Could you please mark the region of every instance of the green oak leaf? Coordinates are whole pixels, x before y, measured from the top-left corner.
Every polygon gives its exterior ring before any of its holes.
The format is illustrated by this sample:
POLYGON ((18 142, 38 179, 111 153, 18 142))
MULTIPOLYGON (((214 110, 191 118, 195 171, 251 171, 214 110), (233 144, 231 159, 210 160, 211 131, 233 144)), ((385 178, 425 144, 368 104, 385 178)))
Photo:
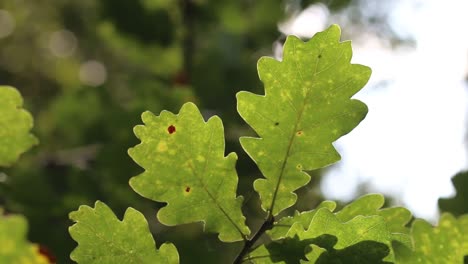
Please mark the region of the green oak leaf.
MULTIPOLYGON (((369 194, 358 198, 351 203, 345 206, 335 214, 338 219, 343 222, 346 222, 358 216, 370 216, 377 215, 383 217, 386 223, 388 229, 391 233, 393 239, 401 242, 411 248, 409 230, 406 226, 412 217, 410 211, 403 207, 381 208, 384 204, 384 197, 380 194, 369 194)), ((286 237, 287 234, 292 225, 300 223, 304 228, 308 227, 318 209, 323 208, 328 208, 332 213, 336 206, 336 203, 329 201, 325 201, 319 205, 316 209, 300 213, 296 212, 294 216, 280 219, 280 221, 276 222, 271 230, 267 232, 272 240, 277 240, 286 237)))
MULTIPOLYGON (((337 218, 342 222, 346 222, 358 216, 370 216, 377 215, 383 217, 390 234, 392 242, 397 242, 408 248, 412 248, 411 242, 411 238, 409 234, 410 230, 406 226, 412 218, 412 214, 408 209, 401 207, 382 208, 385 202, 384 196, 380 194, 368 194, 358 198, 346 206, 336 213, 337 218)), ((391 247, 392 254, 394 254, 393 248, 391 247)))
MULTIPOLYGON (((307 245, 307 240, 289 239, 295 242, 287 242, 285 248, 285 243, 276 242, 261 246, 244 259, 244 263, 267 264, 271 263, 280 264, 308 263, 323 264, 336 263, 359 264, 365 264, 390 263, 383 260, 389 253, 387 245, 373 241, 362 241, 342 249, 336 250, 332 248, 326 249, 313 244, 307 245), (298 251, 302 248, 302 252, 298 251)), ((324 235, 320 237, 321 244, 332 245, 336 242, 336 237, 332 236, 324 235)), ((314 241, 312 239, 308 241, 314 241)))
MULTIPOLYGON (((406 226, 412 218, 411 212, 407 209, 403 207, 394 207, 381 209, 385 202, 384 196, 380 194, 368 194, 358 198, 337 212, 336 215, 341 221, 345 222, 350 220, 359 215, 368 216, 377 215, 381 216, 385 219, 387 226, 391 233, 398 237, 402 237, 397 234, 409 234, 409 230, 406 226)), ((410 236, 406 236, 408 240, 410 236)))
POLYGON ((443 263, 458 264, 456 263, 464 264, 464 259, 468 254, 468 215, 463 215, 457 219, 452 215, 448 213, 443 213, 440 219, 438 226, 434 227, 422 219, 415 220, 412 226, 411 232, 414 251, 411 251, 406 248, 396 248, 397 256, 397 263, 404 264, 422 263, 427 264, 436 264, 443 263))
POLYGON ((300 223, 304 228, 308 227, 310 223, 315 215, 318 209, 324 208, 328 208, 332 213, 336 207, 336 203, 332 201, 323 201, 313 210, 302 212, 295 211, 294 216, 285 217, 281 218, 278 222, 275 222, 273 228, 266 232, 272 240, 278 240, 286 237, 287 234, 292 225, 296 223, 300 223))
POLYGON ((453 185, 456 191, 456 195, 451 198, 442 198, 438 201, 440 209, 445 212, 449 212, 457 216, 468 213, 468 171, 464 171, 457 174, 452 178, 453 185))
POLYGON ((328 250, 311 244, 312 251, 306 255, 308 261, 301 260, 301 263, 328 264, 331 263, 360 264, 388 264, 392 263, 384 260, 384 259, 388 254, 388 246, 379 242, 371 241, 362 241, 340 250, 328 250))
POLYGON ((30 148, 38 143, 38 141, 30 132, 33 125, 33 119, 29 112, 21 108, 23 104, 23 100, 19 92, 15 88, 7 86, 0 86, 0 166, 6 167, 12 165, 19 157, 19 156, 30 148))
POLYGON ((316 210, 312 220, 308 226, 304 228, 303 223, 298 222, 292 225, 288 233, 286 238, 255 249, 247 258, 255 263, 268 263, 269 260, 273 263, 298 263, 301 259, 308 258, 309 262, 305 263, 315 263, 315 262, 311 260, 320 261, 316 263, 341 263, 332 261, 347 260, 351 258, 356 258, 352 263, 383 263, 384 260, 393 260, 393 254, 390 249, 392 237, 388 229, 384 218, 378 215, 368 216, 358 216, 346 222, 342 221, 326 207, 316 210), (292 240, 296 242, 288 242, 291 248, 294 246, 297 248, 289 250, 289 258, 294 257, 295 261, 285 260, 285 254, 281 254, 281 244, 288 240, 292 240), (371 259, 375 262, 361 262, 365 259, 371 259))
MULTIPOLYGON (((385 201, 383 195, 377 194, 369 194, 358 198, 334 214, 338 222, 345 223, 351 221, 357 217, 363 217, 378 216, 382 218, 389 234, 389 239, 384 245, 382 241, 372 242, 363 242, 359 245, 351 246, 341 250, 333 249, 320 257, 320 262, 316 263, 326 263, 335 259, 346 259, 346 256, 355 255, 363 249, 369 253, 374 252, 370 255, 363 254, 370 260, 374 260, 378 259, 383 261, 381 257, 384 251, 390 247, 390 260, 394 254, 391 241, 398 242, 409 249, 411 248, 411 239, 409 235, 409 230, 406 226, 412 217, 410 212, 406 208, 398 207, 387 208, 381 209, 385 201), (374 251, 369 250, 373 247, 374 251)), ((294 230, 305 229, 312 225, 315 216, 320 209, 325 208, 332 213, 335 208, 337 203, 330 201, 324 201, 314 210, 299 213, 297 211, 292 217, 285 217, 274 223, 273 228, 266 232, 274 242, 269 245, 256 249, 252 254, 257 260, 261 255, 263 260, 281 256, 280 252, 274 246, 284 244, 283 238, 294 236, 294 230)), ((290 254, 298 261, 302 256, 296 253, 306 249, 312 246, 310 239, 302 240, 298 238, 301 242, 295 244, 298 248, 289 251, 297 254, 290 254)), ((310 261, 312 255, 318 255, 317 251, 311 250, 307 255, 310 261)), ((355 263, 359 263, 363 259, 358 259, 355 263)), ((285 259, 279 258, 279 263, 285 259)), ((383 257, 388 256, 388 251, 383 257)), ((325 233, 330 236, 334 234, 325 233)), ((328 245, 328 249, 333 248, 328 245)))
POLYGON ((132 208, 128 208, 121 222, 108 206, 101 202, 97 201, 94 208, 87 206, 82 206, 76 211, 70 213, 70 219, 77 223, 69 228, 69 232, 72 238, 78 242, 78 246, 70 255, 71 259, 79 263, 113 264, 116 263, 179 263, 179 258, 176 247, 171 244, 163 244, 157 251, 155 243, 145 218, 141 213, 132 208))
MULTIPOLYGON (((384 218, 376 215, 370 216, 357 216, 346 222, 342 221, 334 214, 325 208, 318 210, 306 231, 301 224, 294 224, 288 233, 288 237, 297 237, 299 239, 326 249, 329 253, 336 250, 343 250, 349 247, 354 246, 361 242, 369 241, 383 245, 386 245, 385 253, 381 257, 391 261, 393 257, 390 250, 392 236, 388 229, 384 218)), ((368 249, 359 251, 375 254, 375 245, 371 244, 368 249)), ((360 245, 367 245, 365 243, 360 245)), ((380 253, 382 250, 378 250, 380 253)))
POLYGON ((333 25, 326 30, 317 34, 309 41, 305 43, 297 37, 289 36, 285 42, 282 62, 267 57, 261 58, 258 63, 258 74, 265 86, 265 95, 259 95, 246 92, 237 93, 238 111, 244 120, 256 131, 260 138, 244 137, 240 139, 243 148, 256 163, 266 179, 259 179, 254 182, 254 188, 260 194, 263 209, 274 216, 295 203, 297 198, 294 191, 308 183, 311 177, 305 172, 329 165, 339 160, 340 156, 331 143, 351 131, 363 120, 367 113, 367 106, 360 101, 351 99, 368 81, 371 71, 368 67, 350 63, 352 53, 350 41, 340 43, 340 27, 333 25))
POLYGON ((158 117, 149 112, 143 113, 142 118, 145 125, 136 126, 134 130, 137 137, 141 140, 140 144, 129 150, 129 154, 135 162, 145 169, 143 173, 131 179, 130 184, 135 191, 143 196, 156 201, 168 203, 159 210, 157 216, 160 222, 170 226, 195 222, 203 221, 206 231, 219 233, 219 239, 226 242, 240 241, 250 234, 250 230, 245 224, 245 219, 241 210, 243 197, 236 197, 236 192, 238 179, 235 167, 237 155, 232 153, 225 157, 225 145, 222 122, 216 115, 205 122, 198 109, 193 103, 186 103, 181 109, 178 115, 163 110, 158 117))
POLYGON ((45 264, 49 263, 48 259, 40 254, 37 245, 28 242, 27 237, 27 231, 28 227, 27 220, 22 215, 3 215, 3 211, 0 207, 0 263, 19 264, 25 263, 38 264, 45 264))

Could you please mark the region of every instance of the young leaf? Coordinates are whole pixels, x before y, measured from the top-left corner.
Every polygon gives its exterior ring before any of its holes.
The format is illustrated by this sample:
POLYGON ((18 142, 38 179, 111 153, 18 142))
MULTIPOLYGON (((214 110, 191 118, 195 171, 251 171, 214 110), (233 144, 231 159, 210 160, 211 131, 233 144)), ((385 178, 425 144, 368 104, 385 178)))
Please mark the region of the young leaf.
POLYGON ((179 259, 177 250, 173 244, 164 244, 157 250, 146 220, 142 214, 133 208, 128 208, 122 221, 119 220, 108 206, 101 202, 97 201, 94 208, 87 206, 82 206, 76 211, 70 213, 70 219, 76 222, 69 230, 70 234, 74 240, 78 242, 78 246, 70 255, 71 259, 79 263, 94 263, 98 264, 113 263, 179 263, 179 259))
POLYGON ((390 253, 390 249, 391 235, 387 228, 385 221, 381 216, 358 216, 349 221, 345 222, 341 221, 338 217, 327 209, 323 208, 324 209, 319 209, 307 230, 304 230, 301 225, 294 225, 288 233, 288 237, 293 237, 297 236, 300 240, 304 240, 315 239, 314 243, 310 244, 315 244, 323 248, 330 248, 331 245, 334 250, 341 250, 354 245, 360 242, 367 241, 377 242, 389 246, 386 250, 386 254, 381 257, 384 257, 390 253))
POLYGON ((324 201, 318 205, 316 209, 309 211, 304 212, 300 212, 296 211, 293 216, 281 218, 278 222, 274 223, 274 225, 272 229, 266 232, 272 240, 278 240, 286 237, 289 230, 293 224, 301 224, 303 228, 307 228, 315 215, 318 209, 327 208, 332 213, 336 207, 336 203, 332 201, 324 201))
POLYGON ((27 241, 27 221, 23 216, 17 215, 12 215, 4 216, 2 208, 0 208, 0 263, 5 263, 18 264, 22 263, 41 264, 45 264, 49 263, 48 259, 40 254, 37 246, 27 241))
POLYGON ((409 237, 409 230, 406 226, 412 218, 411 212, 407 209, 403 207, 394 207, 381 209, 385 202, 383 194, 368 194, 360 197, 344 207, 343 209, 336 213, 337 218, 344 222, 348 221, 360 215, 365 216, 379 215, 384 218, 388 229, 391 235, 393 241, 397 241, 411 249, 410 235, 409 237))
POLYGON ((397 263, 406 264, 413 263, 436 264, 440 263, 463 264, 465 256, 468 256, 468 215, 463 215, 457 219, 449 213, 445 213, 441 216, 438 227, 433 227, 425 221, 418 219, 414 221, 411 231, 414 253, 404 248, 396 248, 397 256, 397 263))
POLYGON ((33 118, 27 111, 21 108, 23 104, 23 100, 19 92, 15 88, 7 86, 0 86, 0 166, 9 166, 17 160, 19 156, 30 148, 38 143, 38 140, 29 132, 33 125, 33 118))
POLYGON ((383 217, 387 224, 388 229, 393 233, 409 234, 409 230, 406 226, 412 218, 411 212, 407 209, 403 207, 394 207, 381 209, 385 202, 383 194, 368 194, 358 198, 336 213, 337 218, 344 222, 348 221, 360 215, 367 216, 378 215, 383 217))
MULTIPOLYGON (((324 255, 319 258, 321 262, 317 263, 326 263, 336 258, 344 258, 349 255, 368 247, 367 252, 372 248, 375 255, 364 255, 369 259, 381 259, 384 245, 388 249, 391 245, 391 241, 396 241, 410 249, 411 243, 408 229, 406 225, 411 219, 411 213, 406 209, 401 207, 397 207, 381 209, 384 204, 384 197, 379 194, 369 194, 361 197, 350 203, 334 214, 335 222, 350 223, 357 217, 368 217, 377 216, 381 217, 385 224, 389 239, 385 244, 383 241, 371 242, 363 242, 359 245, 355 245, 349 248, 329 251, 324 255)), ((276 222, 271 230, 267 232, 272 240, 278 240, 286 237, 290 238, 295 235, 296 230, 305 230, 319 219, 315 219, 317 212, 324 208, 331 212, 335 209, 336 203, 329 201, 323 201, 316 209, 309 211, 300 213, 296 212, 294 216, 282 218, 280 221, 276 222)), ((267 245, 266 247, 256 249, 250 256, 256 256, 261 255, 265 258, 270 257, 265 251, 270 251, 270 254, 279 254, 277 250, 272 246, 267 245)), ((296 246, 302 247, 302 251, 310 245, 310 240, 301 240, 299 236, 300 243, 296 243, 296 246)), ((394 256, 393 248, 390 248, 390 260, 394 256)), ((307 256, 317 255, 317 252, 309 253, 308 252, 307 256)), ((325 235, 335 235, 325 230, 325 235)), ((299 252, 300 248, 295 251, 299 252)), ((283 244, 283 241, 278 242, 283 244)))
POLYGON ((317 169, 338 161, 341 158, 331 143, 348 133, 362 121, 368 111, 366 105, 360 101, 349 99, 367 83, 371 73, 370 68, 350 63, 352 52, 350 42, 340 42, 340 27, 333 25, 323 32, 317 33, 309 42, 305 43, 295 36, 288 37, 284 46, 283 61, 280 62, 272 58, 261 58, 258 63, 259 76, 265 86, 265 96, 258 95, 247 92, 241 92, 237 94, 239 114, 256 131, 260 138, 245 137, 240 140, 244 149, 256 163, 266 179, 255 180, 254 188, 260 194, 263 209, 274 216, 295 203, 297 197, 293 192, 308 182, 310 178, 306 171, 317 169))
MULTIPOLYGON (((301 223, 294 224, 289 231, 285 240, 290 239, 296 240, 297 252, 302 250, 306 257, 310 257, 314 259, 321 259, 322 263, 341 263, 330 261, 345 260, 349 260, 352 253, 361 252, 359 260, 367 259, 380 260, 393 260, 393 254, 390 249, 392 239, 391 234, 387 228, 385 221, 382 216, 358 216, 349 221, 344 222, 326 208, 322 208, 317 210, 309 226, 305 230, 301 223), (313 245, 323 248, 319 256, 316 252, 310 253, 308 249, 312 246, 312 252, 314 249, 313 245), (322 262, 326 259, 331 262, 322 262), (326 251, 327 255, 321 256, 326 251)), ((277 259, 276 263, 281 261, 285 261, 285 256, 278 252, 278 247, 267 245, 254 250, 248 257, 249 260, 256 259, 268 259, 272 260, 277 259)), ((360 263, 358 261, 348 263, 360 263)), ((272 243, 281 243, 282 241, 272 243)), ((295 261, 299 261, 298 257, 295 261)))
POLYGON ((205 122, 198 109, 194 104, 188 103, 183 106, 178 116, 166 111, 161 112, 160 116, 155 116, 149 112, 143 113, 142 118, 145 125, 136 126, 134 130, 137 137, 141 140, 141 144, 129 150, 129 155, 141 166, 145 169, 144 173, 131 179, 130 184, 135 191, 141 195, 156 201, 166 202, 167 206, 160 209, 157 215, 161 223, 168 225, 176 225, 204 221, 206 231, 219 233, 220 240, 227 242, 238 241, 243 239, 251 232, 245 224, 245 218, 241 211, 242 197, 236 197, 237 182, 238 180, 235 165, 238 156, 233 152, 224 157, 225 145, 222 122, 216 115, 205 122))
MULTIPOLYGON (((400 207, 385 208, 381 209, 384 204, 384 197, 379 194, 370 194, 360 197, 346 206, 335 214, 338 219, 342 222, 346 222, 358 216, 373 216, 377 215, 383 217, 386 223, 388 229, 392 234, 393 238, 409 246, 409 229, 405 226, 411 219, 411 213, 406 208, 400 207)), ((285 237, 291 226, 295 223, 301 223, 304 228, 308 227, 318 209, 323 208, 328 208, 332 213, 336 205, 333 201, 324 201, 315 210, 299 213, 297 211, 293 217, 286 217, 277 222, 271 230, 267 232, 274 241, 285 237)))

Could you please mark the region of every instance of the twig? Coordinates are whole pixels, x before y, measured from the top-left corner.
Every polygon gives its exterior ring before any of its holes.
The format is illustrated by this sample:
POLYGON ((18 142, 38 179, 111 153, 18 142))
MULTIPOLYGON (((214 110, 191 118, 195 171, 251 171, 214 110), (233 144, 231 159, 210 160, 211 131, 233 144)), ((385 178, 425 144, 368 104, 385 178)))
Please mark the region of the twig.
POLYGON ((246 241, 243 248, 239 254, 236 258, 234 262, 234 264, 240 264, 243 262, 245 255, 247 255, 252 247, 257 241, 266 231, 271 229, 273 226, 274 221, 274 217, 269 213, 268 217, 262 225, 257 232, 251 239, 246 241))

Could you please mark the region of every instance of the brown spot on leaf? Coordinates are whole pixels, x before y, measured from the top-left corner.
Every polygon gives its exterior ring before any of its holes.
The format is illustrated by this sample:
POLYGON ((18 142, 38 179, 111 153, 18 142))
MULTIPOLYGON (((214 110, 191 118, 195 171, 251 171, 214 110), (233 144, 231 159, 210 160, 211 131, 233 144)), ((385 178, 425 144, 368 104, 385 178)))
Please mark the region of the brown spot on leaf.
POLYGON ((187 193, 191 191, 191 189, 188 185, 185 189, 185 193, 186 191, 187 193))
POLYGON ((168 133, 171 134, 175 133, 176 131, 176 130, 175 126, 171 125, 170 125, 167 130, 168 130, 168 133))
POLYGON ((297 136, 301 136, 303 133, 303 131, 301 130, 297 131, 296 134, 297 136))

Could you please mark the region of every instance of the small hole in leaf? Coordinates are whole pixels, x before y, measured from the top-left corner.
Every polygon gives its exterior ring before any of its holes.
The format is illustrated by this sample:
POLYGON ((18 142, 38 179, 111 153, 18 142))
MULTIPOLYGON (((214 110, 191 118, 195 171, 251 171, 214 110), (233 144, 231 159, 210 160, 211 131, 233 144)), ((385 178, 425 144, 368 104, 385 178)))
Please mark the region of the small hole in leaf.
POLYGON ((275 122, 275 126, 278 126, 279 124, 279 122, 275 122))
POLYGON ((185 193, 186 191, 187 193, 191 191, 191 189, 188 185, 185 189, 185 193))
POLYGON ((176 130, 175 126, 171 125, 170 125, 167 130, 168 130, 169 135, 170 134, 172 134, 177 131, 176 130))

